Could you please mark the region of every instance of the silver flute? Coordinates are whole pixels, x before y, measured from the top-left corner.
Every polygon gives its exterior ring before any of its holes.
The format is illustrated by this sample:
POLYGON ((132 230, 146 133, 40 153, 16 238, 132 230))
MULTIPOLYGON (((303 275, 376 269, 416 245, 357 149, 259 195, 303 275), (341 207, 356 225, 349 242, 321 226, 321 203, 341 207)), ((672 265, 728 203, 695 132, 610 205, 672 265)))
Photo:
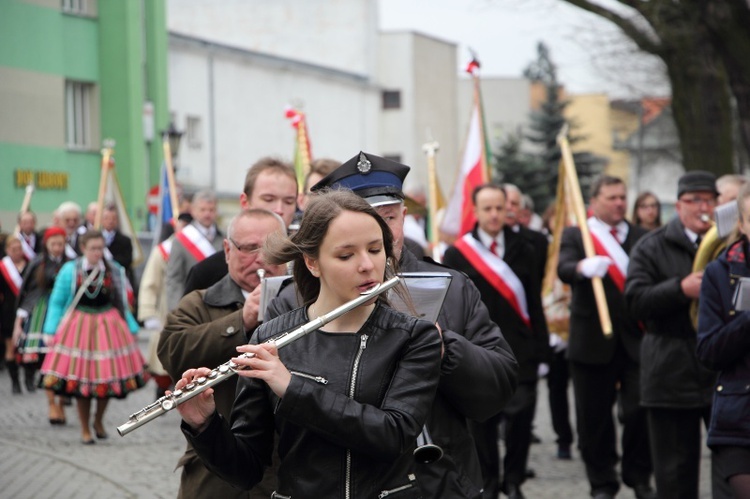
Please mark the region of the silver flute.
MULTIPOLYGON (((162 397, 135 413, 131 414, 127 422, 117 427, 118 433, 123 436, 153 420, 165 414, 179 405, 233 376, 245 367, 230 360, 216 368, 206 375, 198 378, 181 389, 162 397)), ((389 280, 377 285, 360 296, 309 322, 269 340, 265 343, 273 343, 279 349, 322 327, 326 324, 370 300, 375 297, 399 284, 400 277, 394 277, 389 280)), ((255 354, 249 353, 242 353, 237 358, 252 358, 255 354)))

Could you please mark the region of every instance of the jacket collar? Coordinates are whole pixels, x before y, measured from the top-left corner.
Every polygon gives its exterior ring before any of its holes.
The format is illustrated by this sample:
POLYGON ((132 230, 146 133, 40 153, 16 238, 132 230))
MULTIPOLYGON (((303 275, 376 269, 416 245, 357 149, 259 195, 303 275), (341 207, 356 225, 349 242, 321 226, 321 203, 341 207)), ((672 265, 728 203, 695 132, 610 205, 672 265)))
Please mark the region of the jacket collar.
POLYGON ((202 299, 206 305, 214 307, 226 307, 237 303, 244 304, 245 299, 240 288, 231 278, 228 273, 219 281, 207 289, 202 299))
POLYGON ((692 255, 695 255, 696 249, 693 243, 688 238, 684 231, 684 226, 677 215, 667 224, 665 231, 665 239, 681 247, 687 251, 692 255))

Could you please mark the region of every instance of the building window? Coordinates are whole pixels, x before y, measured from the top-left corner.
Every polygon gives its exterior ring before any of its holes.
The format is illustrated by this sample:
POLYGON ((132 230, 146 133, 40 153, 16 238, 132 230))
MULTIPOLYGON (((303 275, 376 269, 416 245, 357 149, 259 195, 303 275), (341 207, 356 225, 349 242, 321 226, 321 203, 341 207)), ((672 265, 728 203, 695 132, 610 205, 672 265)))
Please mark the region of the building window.
POLYGON ((391 91, 387 90, 382 92, 382 105, 383 109, 401 109, 401 94, 399 90, 391 91))
POLYGON ((186 116, 186 132, 188 147, 195 149, 200 149, 202 145, 202 137, 201 118, 198 116, 186 116))
POLYGON ((66 103, 66 143, 69 148, 78 149, 90 149, 92 146, 92 102, 93 84, 71 81, 66 81, 65 93, 66 103))
POLYGON ((82 15, 89 15, 88 4, 88 0, 62 0, 62 8, 63 12, 71 14, 82 15))

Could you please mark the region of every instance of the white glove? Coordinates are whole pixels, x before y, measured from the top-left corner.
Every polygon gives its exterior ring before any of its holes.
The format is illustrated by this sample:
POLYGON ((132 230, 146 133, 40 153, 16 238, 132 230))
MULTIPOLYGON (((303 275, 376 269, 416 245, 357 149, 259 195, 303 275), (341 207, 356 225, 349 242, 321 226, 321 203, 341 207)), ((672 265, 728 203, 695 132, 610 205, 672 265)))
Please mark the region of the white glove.
POLYGON ((538 377, 542 378, 546 376, 549 372, 549 365, 545 363, 540 363, 538 366, 538 377))
POLYGON ((581 260, 578 265, 579 271, 582 275, 588 278, 598 277, 602 277, 606 274, 609 267, 613 262, 611 258, 604 256, 599 256, 597 255, 581 260))
POLYGON ((160 320, 156 317, 149 317, 151 318, 147 318, 144 322, 144 327, 149 330, 160 330, 162 329, 162 325, 160 320))
POLYGON ((567 347, 567 341, 563 340, 561 336, 555 333, 549 333, 549 341, 550 347, 552 347, 555 353, 558 353, 565 350, 567 347))

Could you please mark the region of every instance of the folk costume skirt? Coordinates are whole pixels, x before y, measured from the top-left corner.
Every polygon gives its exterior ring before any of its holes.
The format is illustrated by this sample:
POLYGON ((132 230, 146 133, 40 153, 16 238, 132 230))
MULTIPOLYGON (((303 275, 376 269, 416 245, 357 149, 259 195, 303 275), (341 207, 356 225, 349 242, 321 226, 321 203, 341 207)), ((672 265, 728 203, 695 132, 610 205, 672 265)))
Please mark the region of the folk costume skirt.
POLYGON ((42 332, 42 328, 46 315, 48 303, 49 295, 45 295, 38 299, 30 314, 26 319, 23 326, 23 334, 19 339, 16 345, 16 360, 19 365, 35 365, 41 362, 48 349, 46 342, 45 336, 42 332))
POLYGON ((41 368, 41 386, 58 394, 88 398, 124 398, 128 393, 144 386, 144 360, 128 325, 115 308, 93 309, 77 308, 66 318, 60 324, 41 368))

